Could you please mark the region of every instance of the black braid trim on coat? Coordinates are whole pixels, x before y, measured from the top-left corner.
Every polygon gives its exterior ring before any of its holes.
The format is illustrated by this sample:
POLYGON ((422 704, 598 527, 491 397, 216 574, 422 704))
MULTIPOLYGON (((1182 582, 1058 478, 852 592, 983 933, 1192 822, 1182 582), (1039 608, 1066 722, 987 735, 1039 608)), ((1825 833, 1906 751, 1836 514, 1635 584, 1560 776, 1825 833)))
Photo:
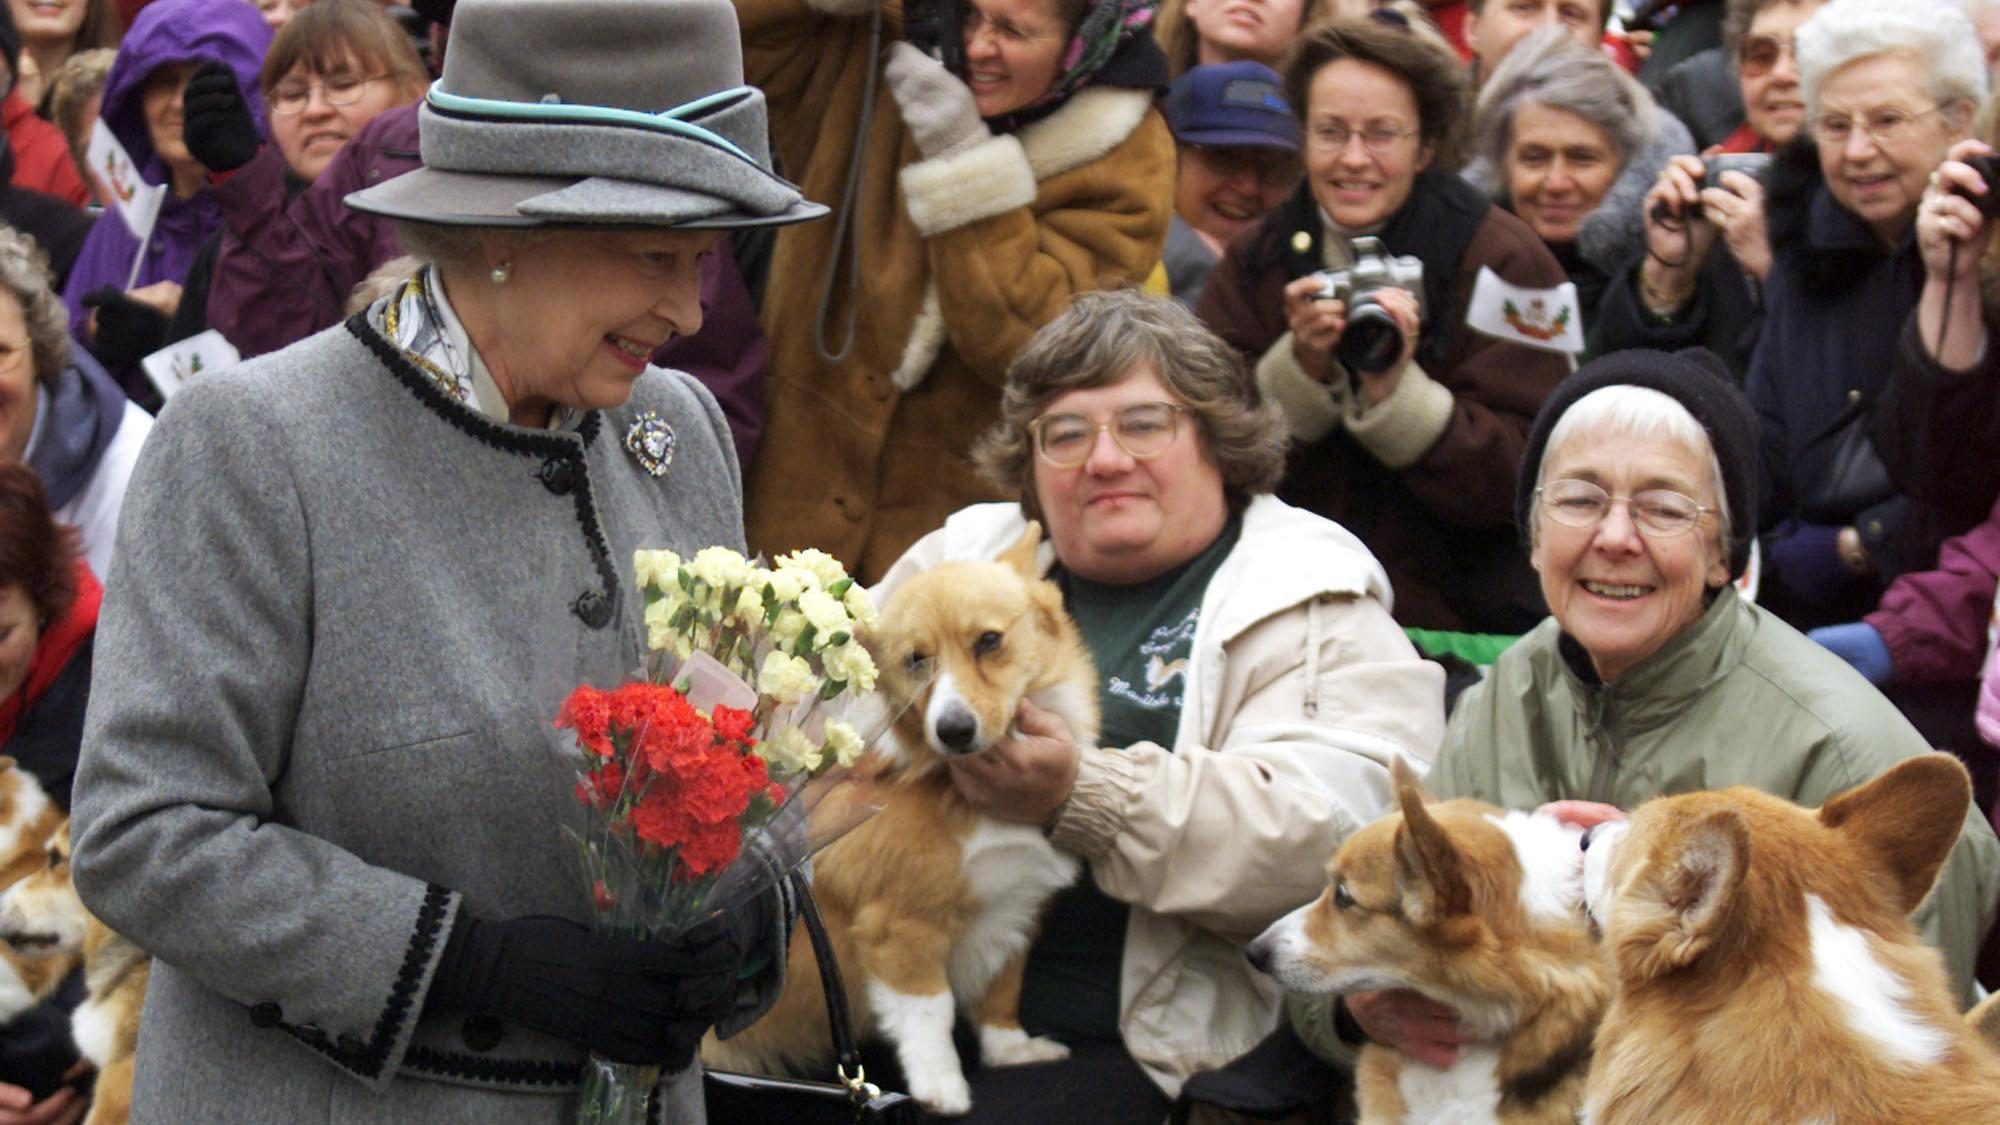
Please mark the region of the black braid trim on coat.
POLYGON ((349 331, 375 354, 385 367, 427 408, 449 424, 483 444, 506 453, 570 461, 577 474, 578 484, 570 490, 579 522, 609 610, 607 618, 615 615, 620 596, 619 581, 589 490, 586 452, 602 426, 600 411, 588 411, 575 431, 584 450, 555 435, 501 426, 439 390, 407 357, 368 322, 365 312, 355 314, 344 323, 349 331))
POLYGON ((583 1069, 579 1063, 554 1060, 493 1059, 417 1046, 406 1052, 403 1065, 409 1070, 450 1079, 519 1086, 574 1088, 582 1083, 583 1069))
POLYGON ((427 885, 402 964, 369 1041, 365 1045, 345 1035, 338 1042, 316 1027, 286 1024, 277 1025, 308 1046, 324 1054, 343 1067, 366 1079, 380 1076, 405 1023, 413 1016, 418 989, 440 943, 452 892, 434 884, 427 885))

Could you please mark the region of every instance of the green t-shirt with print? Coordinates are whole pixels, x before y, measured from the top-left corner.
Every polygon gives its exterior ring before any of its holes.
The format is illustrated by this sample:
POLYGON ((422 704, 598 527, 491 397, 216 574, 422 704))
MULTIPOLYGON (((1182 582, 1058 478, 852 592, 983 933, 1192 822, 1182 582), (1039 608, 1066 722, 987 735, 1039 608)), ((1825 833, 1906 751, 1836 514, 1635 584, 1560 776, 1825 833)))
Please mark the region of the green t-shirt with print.
MULTIPOLYGON (((1142 740, 1172 749, 1185 693, 1185 675, 1201 603, 1209 583, 1240 537, 1240 518, 1232 515, 1215 541, 1193 560, 1150 581, 1127 587, 1088 582, 1059 568, 1052 574, 1098 668, 1102 719, 1099 746, 1120 749, 1142 740)), ((1129 907, 1098 890, 1086 864, 1076 883, 1056 896, 1046 914, 1026 969, 1021 1004, 1022 1023, 1029 1032, 1066 1039, 1117 1038, 1120 971, 1129 907)))

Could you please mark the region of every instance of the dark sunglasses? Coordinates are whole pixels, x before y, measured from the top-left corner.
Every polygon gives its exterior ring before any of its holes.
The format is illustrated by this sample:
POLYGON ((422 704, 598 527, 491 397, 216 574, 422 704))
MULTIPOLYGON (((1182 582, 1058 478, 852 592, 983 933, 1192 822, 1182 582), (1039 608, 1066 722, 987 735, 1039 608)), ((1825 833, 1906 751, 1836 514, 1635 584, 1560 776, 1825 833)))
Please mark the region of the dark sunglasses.
POLYGON ((1745 77, 1756 78, 1764 76, 1774 69, 1784 55, 1791 54, 1796 59, 1792 39, 1765 35, 1745 36, 1738 45, 1738 62, 1740 74, 1745 77))

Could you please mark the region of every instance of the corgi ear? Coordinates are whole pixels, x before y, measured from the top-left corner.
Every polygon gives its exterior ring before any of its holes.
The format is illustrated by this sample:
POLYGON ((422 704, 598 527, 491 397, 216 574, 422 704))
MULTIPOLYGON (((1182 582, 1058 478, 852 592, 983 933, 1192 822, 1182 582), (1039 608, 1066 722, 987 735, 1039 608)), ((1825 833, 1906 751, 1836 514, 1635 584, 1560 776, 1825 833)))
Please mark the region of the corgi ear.
POLYGON ((1818 812, 1823 825, 1847 833, 1883 862, 1898 894, 1897 908, 1900 913, 1912 912, 1925 898, 1960 834, 1972 793, 1968 772, 1953 756, 1941 753, 1927 753, 1900 762, 1868 782, 1832 797, 1818 812))
POLYGON ((1735 901, 1747 873, 1751 845, 1747 824, 1736 810, 1722 807, 1680 829, 1676 848, 1658 857, 1641 893, 1655 898, 1654 904, 1664 916, 1664 927, 1654 935, 1643 968, 1653 977, 1690 965, 1713 944, 1735 901))
POLYGON ((1037 553, 1041 542, 1041 525, 1037 521, 1029 520, 1018 540, 998 556, 996 560, 1009 566, 1024 578, 1032 582, 1042 577, 1037 553))
POLYGON ((1415 800, 1420 804, 1429 803, 1433 798, 1423 786, 1419 775, 1403 756, 1399 754, 1391 758, 1390 769, 1392 782, 1400 802, 1406 790, 1414 794, 1415 800))
POLYGON ((1418 926, 1434 926, 1450 918, 1467 913, 1471 908, 1471 892, 1463 868, 1464 860, 1443 829, 1429 813, 1425 794, 1412 778, 1398 777, 1398 794, 1404 820, 1396 835, 1395 848, 1398 881, 1405 915, 1418 926))

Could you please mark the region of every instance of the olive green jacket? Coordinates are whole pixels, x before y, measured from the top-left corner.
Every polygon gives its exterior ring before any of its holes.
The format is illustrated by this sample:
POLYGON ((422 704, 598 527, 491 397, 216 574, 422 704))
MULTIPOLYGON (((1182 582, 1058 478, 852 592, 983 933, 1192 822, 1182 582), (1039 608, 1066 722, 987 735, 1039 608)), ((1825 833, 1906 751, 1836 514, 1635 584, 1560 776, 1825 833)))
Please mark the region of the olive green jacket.
MULTIPOLYGON (((1499 657, 1487 678, 1460 698, 1427 787, 1439 798, 1472 797, 1504 807, 1527 809, 1561 798, 1600 801, 1628 809, 1653 796, 1747 784, 1812 808, 1907 757, 1931 750, 1922 737, 1884 697, 1843 662, 1774 616, 1725 589, 1699 620, 1612 685, 1597 682, 1581 649, 1548 618, 1499 657)), ((1973 965, 2000 898, 2000 842, 1978 810, 1968 810, 1960 841, 1915 920, 1926 939, 1942 951, 1963 1004, 1971 1001, 1973 965)), ((1315 1049, 1337 1061, 1353 1056, 1333 1035, 1324 998, 1295 997, 1290 1005, 1295 1026, 1315 1049)))

